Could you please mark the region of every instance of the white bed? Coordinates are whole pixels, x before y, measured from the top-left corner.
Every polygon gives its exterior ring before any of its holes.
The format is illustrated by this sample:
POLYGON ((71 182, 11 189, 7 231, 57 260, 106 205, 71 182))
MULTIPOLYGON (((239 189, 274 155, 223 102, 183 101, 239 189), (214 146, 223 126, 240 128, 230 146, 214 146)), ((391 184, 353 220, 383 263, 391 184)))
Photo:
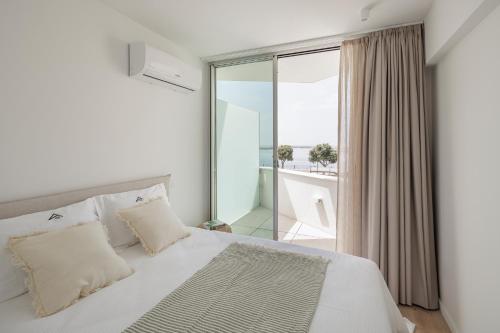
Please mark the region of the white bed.
MULTIPOLYGON (((162 299, 206 264, 232 242, 240 242, 258 244, 279 249, 324 256, 331 259, 317 309, 310 328, 310 333, 324 333, 328 332, 343 333, 372 333, 408 332, 406 324, 392 298, 376 265, 366 259, 288 244, 244 236, 210 231, 193 228, 191 236, 181 240, 154 257, 148 257, 139 244, 119 252, 135 270, 134 274, 83 299, 63 311, 44 318, 37 318, 31 303, 31 298, 28 293, 0 303, 0 332, 45 332, 50 333, 65 332, 78 332, 107 333, 120 332, 133 323, 162 299)), ((91 188, 0 204, 0 219, 61 207, 100 194, 121 192, 145 188, 163 182, 168 192, 170 179, 168 175, 91 188)))
POLYGON ((376 266, 367 260, 350 256, 239 235, 214 232, 193 228, 191 236, 176 243, 155 257, 147 257, 140 245, 127 248, 120 253, 136 271, 133 275, 85 298, 65 310, 45 318, 36 318, 31 303, 30 295, 25 294, 0 304, 0 332, 120 332, 131 324, 194 273, 205 265, 232 241, 259 244, 279 249, 326 256, 331 259, 317 309, 310 328, 311 333, 336 332, 340 333, 353 332, 408 332, 405 321, 394 303, 376 266))

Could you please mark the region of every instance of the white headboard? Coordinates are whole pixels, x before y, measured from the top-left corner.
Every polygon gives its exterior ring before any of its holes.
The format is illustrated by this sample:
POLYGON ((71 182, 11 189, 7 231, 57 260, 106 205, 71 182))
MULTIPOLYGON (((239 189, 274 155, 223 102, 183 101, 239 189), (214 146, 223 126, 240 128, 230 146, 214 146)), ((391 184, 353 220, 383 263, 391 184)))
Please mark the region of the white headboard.
POLYGON ((161 176, 113 184, 94 187, 55 194, 20 200, 2 203, 0 203, 0 219, 3 219, 57 208, 84 200, 90 197, 102 194, 113 193, 135 190, 152 186, 160 183, 164 183, 168 194, 169 190, 170 174, 165 176, 161 176))

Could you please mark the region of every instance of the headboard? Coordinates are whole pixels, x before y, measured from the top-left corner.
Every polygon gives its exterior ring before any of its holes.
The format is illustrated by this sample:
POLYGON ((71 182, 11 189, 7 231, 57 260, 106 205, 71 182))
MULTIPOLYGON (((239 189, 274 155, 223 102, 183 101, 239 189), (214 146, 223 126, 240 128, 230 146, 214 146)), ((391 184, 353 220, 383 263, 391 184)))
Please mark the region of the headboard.
POLYGON ((102 194, 114 193, 135 190, 152 186, 160 183, 164 183, 168 195, 169 189, 170 175, 162 176, 107 185, 94 187, 38 197, 2 203, 0 203, 0 219, 2 219, 48 210, 54 209, 84 200, 90 197, 102 194))

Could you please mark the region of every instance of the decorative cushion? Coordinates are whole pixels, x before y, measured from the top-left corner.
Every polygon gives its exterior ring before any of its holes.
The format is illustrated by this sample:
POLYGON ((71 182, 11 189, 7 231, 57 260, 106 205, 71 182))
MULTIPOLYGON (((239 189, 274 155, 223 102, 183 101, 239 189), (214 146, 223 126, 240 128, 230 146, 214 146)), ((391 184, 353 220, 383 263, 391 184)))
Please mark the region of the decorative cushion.
POLYGON ((151 187, 143 189, 119 193, 100 195, 95 197, 99 219, 107 227, 109 234, 110 242, 113 247, 134 245, 138 240, 128 227, 123 222, 118 219, 116 214, 118 210, 125 208, 131 207, 139 203, 147 201, 152 198, 162 196, 167 198, 166 190, 164 184, 158 184, 151 187))
POLYGON ((0 302, 20 295, 24 293, 28 290, 24 283, 26 274, 18 267, 11 265, 11 254, 6 247, 8 239, 13 236, 31 234, 37 232, 58 229, 84 222, 90 222, 98 220, 94 198, 87 200, 77 203, 56 209, 0 220, 0 302))
POLYGON ((165 197, 159 197, 130 208, 119 210, 117 214, 128 226, 139 239, 143 247, 150 256, 154 256, 164 249, 178 240, 190 235, 190 231, 183 224, 174 212, 165 197))
POLYGON ((114 249, 109 245, 104 227, 100 222, 91 222, 56 230, 31 235, 9 238, 8 245, 18 263, 28 273, 28 285, 37 315, 46 316, 59 311, 69 306, 82 297, 89 295, 97 290, 126 277, 133 273, 126 261, 115 253, 114 249))

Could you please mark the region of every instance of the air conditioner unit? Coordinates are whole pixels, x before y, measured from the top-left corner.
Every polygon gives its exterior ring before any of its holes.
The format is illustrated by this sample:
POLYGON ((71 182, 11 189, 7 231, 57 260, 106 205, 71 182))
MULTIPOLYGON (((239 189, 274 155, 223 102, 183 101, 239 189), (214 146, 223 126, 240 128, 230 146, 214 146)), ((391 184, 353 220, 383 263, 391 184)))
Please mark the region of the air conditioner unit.
POLYGON ((129 76, 137 78, 150 83, 157 84, 169 87, 176 91, 185 92, 193 92, 200 89, 201 83, 201 70, 193 67, 166 53, 149 46, 143 42, 137 42, 129 44, 129 76))

